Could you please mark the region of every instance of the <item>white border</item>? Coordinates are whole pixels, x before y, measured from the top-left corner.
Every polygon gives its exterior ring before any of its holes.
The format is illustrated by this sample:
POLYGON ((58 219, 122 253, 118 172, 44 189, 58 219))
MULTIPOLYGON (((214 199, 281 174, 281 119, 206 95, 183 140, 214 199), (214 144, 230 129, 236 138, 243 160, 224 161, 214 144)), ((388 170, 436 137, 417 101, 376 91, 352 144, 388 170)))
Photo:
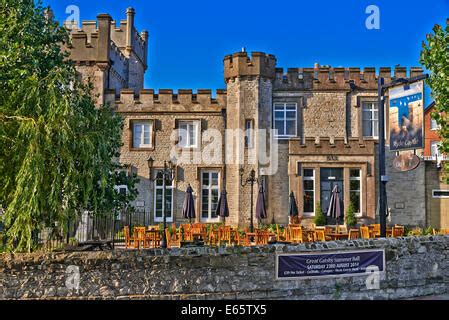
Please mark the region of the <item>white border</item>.
POLYGON ((276 258, 275 265, 275 280, 292 280, 315 279, 335 278, 344 277, 367 276, 367 273, 356 273, 333 275, 306 276, 302 277, 278 277, 278 267, 279 261, 278 256, 301 255, 327 255, 345 253, 358 253, 363 252, 382 251, 383 255, 383 264, 384 270, 378 272, 385 275, 386 271, 385 249, 375 249, 355 250, 345 251, 343 250, 328 252, 300 253, 276 253, 275 260, 276 258))

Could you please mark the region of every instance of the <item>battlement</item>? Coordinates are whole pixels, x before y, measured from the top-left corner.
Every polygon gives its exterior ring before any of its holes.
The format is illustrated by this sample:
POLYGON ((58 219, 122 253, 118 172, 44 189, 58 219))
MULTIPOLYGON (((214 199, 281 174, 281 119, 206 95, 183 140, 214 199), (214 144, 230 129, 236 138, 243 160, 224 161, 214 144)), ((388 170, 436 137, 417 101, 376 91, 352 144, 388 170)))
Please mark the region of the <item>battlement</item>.
POLYGON ((189 89, 180 89, 175 93, 170 89, 160 89, 157 93, 152 89, 143 89, 137 92, 131 89, 122 89, 119 93, 114 90, 106 90, 105 101, 115 106, 118 112, 209 112, 219 112, 226 107, 227 95, 226 90, 220 89, 216 90, 215 99, 212 95, 212 90, 208 89, 198 89, 196 93, 189 89))
POLYGON ((289 155, 318 155, 326 153, 328 154, 343 155, 370 155, 374 154, 374 147, 377 142, 373 139, 367 139, 365 138, 361 139, 357 137, 343 138, 345 137, 306 137, 303 142, 300 138, 294 138, 289 140, 289 155))
POLYGON ((274 55, 268 54, 261 52, 252 52, 250 58, 246 52, 242 52, 237 52, 231 55, 226 55, 223 60, 224 64, 224 77, 226 82, 230 79, 238 77, 247 76, 259 76, 264 77, 270 79, 274 79, 275 75, 275 71, 276 59, 274 55))
POLYGON ((407 68, 398 66, 394 68, 392 76, 391 67, 381 67, 376 75, 375 67, 366 67, 362 70, 357 67, 337 67, 317 66, 313 68, 288 68, 286 74, 283 68, 276 68, 275 73, 275 90, 301 89, 304 90, 349 90, 353 88, 373 90, 377 90, 377 82, 379 76, 383 77, 386 83, 398 78, 413 77, 420 75, 423 71, 421 67, 411 67, 407 73, 407 68))
POLYGON ((115 21, 107 14, 99 14, 96 20, 81 21, 81 29, 72 29, 71 34, 72 42, 69 48, 71 59, 78 62, 87 61, 109 61, 109 56, 106 52, 112 42, 122 53, 125 57, 129 58, 132 53, 140 60, 146 70, 147 58, 148 32, 144 30, 139 34, 134 26, 134 20, 135 12, 133 8, 128 8, 126 12, 127 20, 121 20, 118 27, 115 21))

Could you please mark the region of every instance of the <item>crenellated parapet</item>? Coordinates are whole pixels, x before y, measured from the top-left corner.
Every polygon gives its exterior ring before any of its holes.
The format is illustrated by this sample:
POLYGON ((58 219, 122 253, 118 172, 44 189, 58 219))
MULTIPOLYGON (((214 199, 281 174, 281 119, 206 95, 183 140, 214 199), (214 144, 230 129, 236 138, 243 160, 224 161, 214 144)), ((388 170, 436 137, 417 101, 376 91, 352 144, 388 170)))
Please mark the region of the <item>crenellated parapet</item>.
POLYGON ((290 139, 289 142, 289 155, 321 155, 325 154, 340 155, 374 155, 376 140, 372 139, 367 139, 336 137, 306 137, 303 142, 300 138, 290 139))
POLYGON ((70 59, 74 61, 78 64, 95 63, 102 63, 109 64, 110 58, 110 41, 111 41, 109 29, 112 20, 109 14, 101 14, 97 16, 97 21, 82 21, 83 28, 79 30, 72 30, 71 35, 71 42, 68 47, 70 54, 70 59))
POLYGON ((131 89, 122 89, 119 93, 114 90, 107 90, 105 97, 106 103, 113 105, 118 112, 222 112, 226 107, 227 95, 226 90, 220 89, 215 91, 215 98, 212 94, 212 90, 208 89, 198 89, 196 93, 189 89, 180 89, 175 93, 170 89, 160 89, 157 93, 152 89, 144 89, 137 92, 131 89))
POLYGON ((393 75, 390 67, 380 67, 377 73, 375 67, 366 67, 363 69, 356 67, 343 68, 345 67, 337 67, 317 66, 313 68, 288 68, 286 73, 283 68, 276 68, 276 72, 274 90, 289 90, 293 89, 302 90, 349 90, 353 89, 370 90, 377 90, 377 82, 379 76, 383 77, 386 83, 398 78, 414 77, 423 73, 422 67, 413 67, 407 70, 407 68, 398 66, 393 69, 393 75))
POLYGON ((273 80, 275 76, 275 71, 276 59, 274 55, 261 52, 252 52, 250 57, 245 51, 239 52, 224 57, 224 77, 226 82, 231 79, 239 77, 258 76, 273 80))

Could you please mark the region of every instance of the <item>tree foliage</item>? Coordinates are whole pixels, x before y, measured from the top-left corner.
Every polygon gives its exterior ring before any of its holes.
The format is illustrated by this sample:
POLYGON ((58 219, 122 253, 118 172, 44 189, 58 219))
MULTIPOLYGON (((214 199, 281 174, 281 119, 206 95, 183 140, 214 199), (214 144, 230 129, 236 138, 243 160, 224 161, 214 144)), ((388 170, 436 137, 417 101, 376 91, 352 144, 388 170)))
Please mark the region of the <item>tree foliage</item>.
POLYGON ((106 106, 96 108, 90 93, 91 86, 80 83, 73 64, 61 49, 69 41, 68 32, 58 25, 41 5, 28 0, 0 0, 0 175, 2 179, 0 186, 0 203, 4 209, 5 225, 9 248, 18 251, 30 251, 32 246, 32 233, 38 232, 43 226, 51 226, 56 221, 63 224, 86 208, 96 213, 111 209, 116 204, 122 205, 128 201, 112 191, 117 179, 122 179, 134 191, 134 180, 128 180, 121 174, 116 174, 118 153, 121 142, 122 119, 106 106))
MULTIPOLYGON (((432 91, 432 96, 435 101, 435 110, 431 115, 436 121, 440 128, 439 133, 442 139, 440 151, 449 155, 449 67, 449 19, 447 19, 445 28, 439 25, 435 25, 433 29, 433 34, 427 34, 427 43, 423 41, 423 46, 420 59, 422 64, 430 71, 430 76, 426 81, 432 91)), ((449 164, 446 162, 446 172, 449 172, 449 164)), ((449 184, 449 178, 446 174, 446 180, 449 184)))

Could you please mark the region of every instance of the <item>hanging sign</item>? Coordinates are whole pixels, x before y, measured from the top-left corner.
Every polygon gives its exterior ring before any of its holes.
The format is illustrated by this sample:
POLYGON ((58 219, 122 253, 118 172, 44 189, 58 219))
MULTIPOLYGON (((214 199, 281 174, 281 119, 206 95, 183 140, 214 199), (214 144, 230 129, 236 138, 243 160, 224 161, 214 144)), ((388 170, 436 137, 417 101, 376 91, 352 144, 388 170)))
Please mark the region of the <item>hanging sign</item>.
POLYGON ((424 84, 422 80, 408 85, 405 85, 389 88, 389 135, 390 151, 395 151, 417 149, 423 148, 423 125, 424 103, 424 84))
POLYGON ((418 166, 420 162, 420 158, 414 154, 406 153, 402 153, 395 157, 393 161, 393 166, 396 170, 401 171, 410 171, 414 169, 418 166))

